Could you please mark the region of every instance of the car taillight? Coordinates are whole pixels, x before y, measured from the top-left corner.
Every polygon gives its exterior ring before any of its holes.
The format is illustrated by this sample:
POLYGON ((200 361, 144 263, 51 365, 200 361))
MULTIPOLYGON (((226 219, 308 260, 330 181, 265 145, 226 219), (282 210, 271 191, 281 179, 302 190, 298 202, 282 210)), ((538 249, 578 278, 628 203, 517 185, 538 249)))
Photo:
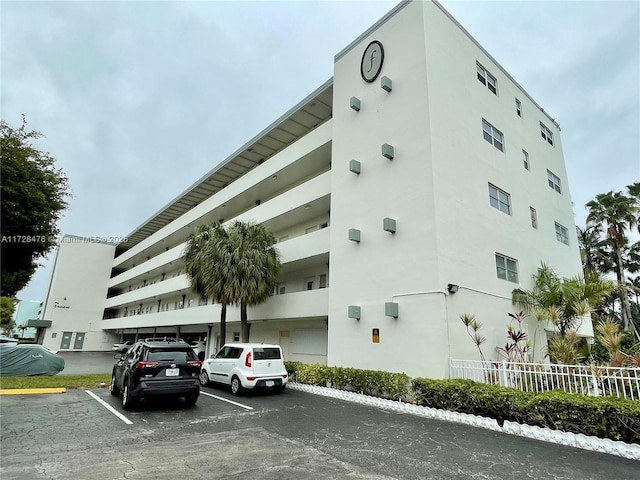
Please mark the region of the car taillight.
POLYGON ((251 366, 252 368, 252 353, 253 352, 249 351, 246 356, 245 362, 245 366, 250 368, 251 366))
POLYGON ((286 374, 281 376, 284 378, 287 378, 289 376, 286 374))
POLYGON ((136 363, 135 368, 141 369, 155 367, 159 365, 159 362, 151 361, 152 362, 146 361, 140 361, 136 363))
POLYGON ((199 360, 190 360, 186 363, 190 366, 194 366, 199 368, 201 367, 203 362, 199 360))

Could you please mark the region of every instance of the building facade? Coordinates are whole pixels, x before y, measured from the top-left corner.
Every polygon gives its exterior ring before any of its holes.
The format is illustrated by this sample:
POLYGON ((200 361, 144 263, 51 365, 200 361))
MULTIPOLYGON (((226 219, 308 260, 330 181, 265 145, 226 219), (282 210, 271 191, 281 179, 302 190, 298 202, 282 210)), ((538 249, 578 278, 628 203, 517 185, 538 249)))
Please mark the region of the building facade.
MULTIPOLYGON (((187 236, 201 223, 246 220, 266 224, 276 235, 283 265, 281 280, 269 302, 249 309, 251 341, 281 343, 287 359, 407 373, 413 376, 447 377, 448 358, 477 358, 477 351, 459 317, 471 313, 484 324, 485 356, 495 358, 494 348, 505 344, 513 288, 529 288, 542 261, 564 276, 581 275, 580 258, 558 124, 526 92, 437 2, 402 2, 335 57, 333 77, 137 228, 125 241, 115 245, 98 241, 64 242, 60 245, 43 318, 52 322, 44 334, 44 345, 56 349, 77 347, 78 333, 82 338, 81 349, 106 349, 113 341, 152 335, 177 335, 190 340, 206 339, 209 351, 239 337, 239 309, 228 309, 227 339, 219 339, 220 306, 199 298, 190 289, 181 261, 187 236), (62 297, 68 309, 54 305, 62 297), (78 251, 85 255, 81 266, 77 261, 78 251)), ((537 337, 535 359, 542 359, 547 333, 531 318, 526 325, 530 337, 537 337)), ((584 336, 593 335, 589 321, 579 327, 584 336)))

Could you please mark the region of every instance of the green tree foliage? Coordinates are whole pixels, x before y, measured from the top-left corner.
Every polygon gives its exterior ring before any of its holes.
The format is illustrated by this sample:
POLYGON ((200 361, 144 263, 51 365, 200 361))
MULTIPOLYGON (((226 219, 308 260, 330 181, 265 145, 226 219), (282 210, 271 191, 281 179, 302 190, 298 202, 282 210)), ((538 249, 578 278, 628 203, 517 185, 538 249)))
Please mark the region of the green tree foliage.
POLYGON ((55 245, 59 231, 56 225, 63 211, 67 206, 66 198, 70 195, 67 178, 61 170, 55 168, 55 160, 50 155, 35 148, 31 142, 42 136, 39 132, 27 130, 25 121, 17 130, 0 120, 1 206, 1 295, 12 297, 27 284, 38 266, 38 260, 46 255, 55 245))
POLYGON ((10 337, 11 332, 15 326, 15 322, 13 319, 13 315, 15 311, 15 299, 7 297, 0 297, 0 331, 10 337))
POLYGON ((565 337, 568 332, 577 329, 583 316, 589 315, 594 308, 598 306, 604 297, 615 288, 613 283, 603 279, 595 272, 586 272, 584 277, 561 278, 549 265, 542 263, 537 274, 533 275, 534 287, 530 290, 514 289, 512 296, 513 303, 540 319, 551 321, 558 329, 561 336, 565 337))
POLYGON ((225 250, 224 245, 228 244, 228 232, 218 223, 199 226, 195 232, 188 237, 184 254, 185 270, 190 281, 192 290, 199 294, 203 299, 209 299, 221 304, 221 329, 220 336, 224 344, 226 340, 226 306, 233 301, 227 295, 224 287, 226 280, 223 270, 217 267, 222 264, 222 256, 225 250))
POLYGON ((627 229, 631 230, 638 226, 638 221, 640 217, 640 185, 636 183, 627 187, 628 195, 622 192, 610 192, 597 195, 595 199, 585 204, 589 211, 587 218, 587 224, 596 228, 600 228, 605 232, 614 253, 612 260, 618 284, 618 293, 620 301, 622 318, 625 330, 629 330, 634 327, 632 320, 629 298, 626 282, 625 272, 626 266, 629 262, 625 257, 625 251, 628 247, 627 229))
MULTIPOLYGON (((265 302, 271 295, 277 283, 280 267, 279 255, 275 247, 276 239, 272 232, 264 225, 247 222, 235 221, 226 228, 218 224, 200 226, 189 238, 184 256, 187 275, 191 281, 192 289, 205 298, 211 298, 223 305, 223 313, 229 304, 239 305, 241 310, 241 323, 242 341, 249 342, 249 330, 247 314, 247 307, 265 302)), ((224 324, 226 320, 221 317, 221 329, 224 324)))

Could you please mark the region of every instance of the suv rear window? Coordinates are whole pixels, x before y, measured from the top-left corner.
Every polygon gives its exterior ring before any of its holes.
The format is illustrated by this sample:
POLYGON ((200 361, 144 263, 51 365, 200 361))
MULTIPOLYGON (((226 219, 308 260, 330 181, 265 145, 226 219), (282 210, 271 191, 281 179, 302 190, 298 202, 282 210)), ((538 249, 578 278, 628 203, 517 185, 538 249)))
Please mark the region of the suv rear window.
POLYGON ((164 348, 166 349, 150 349, 147 355, 147 361, 168 361, 176 363, 185 363, 189 360, 195 360, 195 355, 192 350, 171 350, 164 348))
POLYGON ((279 359, 281 358, 280 349, 278 348, 254 348, 254 360, 262 360, 279 359))

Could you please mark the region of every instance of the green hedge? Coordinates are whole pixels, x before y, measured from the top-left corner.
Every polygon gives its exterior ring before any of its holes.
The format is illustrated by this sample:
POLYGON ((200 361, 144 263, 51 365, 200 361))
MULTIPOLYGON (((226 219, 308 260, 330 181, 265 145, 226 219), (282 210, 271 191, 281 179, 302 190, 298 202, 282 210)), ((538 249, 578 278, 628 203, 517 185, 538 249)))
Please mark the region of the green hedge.
POLYGON ((328 387, 372 395, 384 398, 399 399, 410 395, 410 377, 404 374, 339 367, 332 367, 322 364, 306 364, 299 362, 292 362, 286 361, 285 365, 291 377, 291 380, 306 384, 328 387))
POLYGON ((505 420, 558 430, 624 441, 628 443, 640 443, 640 402, 614 397, 593 397, 559 391, 552 391, 540 393, 524 392, 509 388, 478 383, 468 380, 437 380, 417 378, 412 380, 413 397, 419 405, 494 418, 501 426, 505 420))

